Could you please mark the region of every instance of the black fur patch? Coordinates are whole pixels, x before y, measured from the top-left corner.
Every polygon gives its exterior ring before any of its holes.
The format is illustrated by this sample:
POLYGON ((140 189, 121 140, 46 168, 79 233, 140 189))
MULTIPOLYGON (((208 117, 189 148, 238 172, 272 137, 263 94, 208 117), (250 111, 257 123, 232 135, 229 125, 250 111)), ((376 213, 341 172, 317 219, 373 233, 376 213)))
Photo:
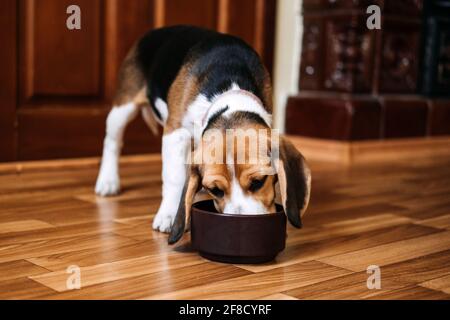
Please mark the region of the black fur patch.
POLYGON ((267 124, 261 116, 256 113, 252 112, 244 111, 240 111, 242 112, 237 112, 237 115, 241 117, 246 121, 250 121, 250 122, 259 124, 265 126, 267 126, 267 124))
POLYGON ((212 127, 217 121, 229 108, 227 105, 226 107, 218 111, 212 115, 208 121, 208 122, 203 132, 203 133, 212 127))
POLYGON ((199 80, 199 91, 209 99, 226 91, 235 83, 242 89, 251 92, 264 101, 262 92, 265 78, 265 70, 257 53, 247 44, 242 40, 236 37, 201 28, 189 26, 173 26, 150 31, 138 42, 137 51, 138 64, 145 76, 148 90, 147 97, 153 103, 158 97, 167 102, 167 96, 171 86, 182 66, 188 63, 191 65, 191 74, 199 80))
POLYGON ((204 130, 202 135, 204 135, 207 130, 212 128, 233 129, 231 128, 241 127, 245 123, 253 123, 268 127, 267 123, 265 122, 263 118, 256 113, 245 111, 239 111, 234 113, 228 118, 222 117, 223 113, 229 108, 227 107, 221 110, 220 110, 213 115, 209 120, 207 125, 204 130))

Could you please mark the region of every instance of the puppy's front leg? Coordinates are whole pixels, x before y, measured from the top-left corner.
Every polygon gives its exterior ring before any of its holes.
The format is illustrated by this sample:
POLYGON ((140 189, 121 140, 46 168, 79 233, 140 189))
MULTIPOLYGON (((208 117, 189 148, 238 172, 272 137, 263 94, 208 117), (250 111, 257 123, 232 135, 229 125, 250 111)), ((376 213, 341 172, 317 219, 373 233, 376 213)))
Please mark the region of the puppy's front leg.
POLYGON ((163 182, 162 193, 163 198, 158 212, 153 221, 153 229, 168 233, 172 227, 178 208, 186 178, 186 162, 187 152, 190 150, 191 136, 188 130, 180 128, 164 135, 162 141, 162 178, 163 182))

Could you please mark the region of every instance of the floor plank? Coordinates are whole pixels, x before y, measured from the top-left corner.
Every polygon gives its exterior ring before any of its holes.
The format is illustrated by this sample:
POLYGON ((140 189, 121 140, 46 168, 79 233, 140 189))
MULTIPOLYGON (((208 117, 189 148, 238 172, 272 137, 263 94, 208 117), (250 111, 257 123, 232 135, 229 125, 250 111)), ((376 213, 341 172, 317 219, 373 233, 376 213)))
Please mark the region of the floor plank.
POLYGON ((0 281, 0 300, 20 300, 37 299, 41 296, 55 294, 56 292, 51 289, 29 279, 24 277, 10 280, 0 281))
MULTIPOLYGON (((446 251, 386 266, 380 268, 381 282, 381 289, 369 289, 367 286, 367 281, 370 274, 365 271, 351 274, 326 281, 310 286, 297 288, 293 290, 285 292, 286 294, 301 299, 370 299, 384 296, 390 292, 404 292, 404 289, 411 288, 417 288, 418 285, 427 280, 433 279, 442 274, 450 274, 450 251, 446 251)), ((411 299, 418 298, 411 295, 411 299)))
POLYGON ((341 299, 368 299, 381 294, 404 288, 406 285, 396 282, 391 279, 386 280, 382 275, 381 282, 381 289, 369 289, 367 285, 367 280, 370 275, 365 272, 359 272, 336 278, 316 284, 303 287, 299 287, 292 290, 286 291, 284 293, 299 299, 318 300, 341 299))
POLYGON ((425 288, 418 286, 410 286, 402 289, 394 290, 380 294, 371 298, 373 300, 449 300, 450 296, 441 292, 425 288))
MULTIPOLYGON (((450 214, 446 214, 448 215, 445 215, 434 218, 422 220, 418 222, 419 224, 429 226, 431 227, 445 229, 450 230, 450 214)), ((450 213, 450 209, 449 207, 449 211, 450 213)))
POLYGON ((49 271, 42 267, 40 267, 34 264, 24 260, 18 260, 16 261, 8 262, 0 264, 0 282, 7 280, 11 280, 24 277, 36 275, 46 273, 49 271))
POLYGON ((320 258, 319 261, 355 271, 361 271, 366 269, 370 265, 375 265, 382 266, 411 259, 425 255, 450 249, 450 232, 446 231, 424 236, 395 242, 366 249, 359 250, 330 257, 320 258))
POLYGON ((114 241, 97 248, 91 248, 83 250, 60 253, 32 258, 26 259, 34 264, 52 271, 57 271, 64 270, 71 265, 77 265, 81 267, 90 266, 142 257, 162 251, 170 251, 167 247, 167 242, 144 241, 144 242, 127 241, 119 243, 114 241))
POLYGON ((414 220, 406 217, 398 216, 391 214, 382 214, 361 218, 352 218, 334 222, 324 223, 315 227, 313 226, 307 225, 302 228, 301 232, 296 231, 293 227, 288 226, 289 234, 287 241, 288 245, 293 245, 317 241, 332 238, 330 237, 346 236, 384 228, 412 223, 414 220))
POLYGON ((277 294, 267 295, 269 296, 260 297, 258 300, 294 300, 299 300, 294 297, 281 293, 275 293, 277 294))
POLYGON ((257 274, 252 274, 245 276, 213 283, 173 292, 166 294, 147 297, 145 299, 218 299, 255 299, 276 293, 283 292, 297 287, 309 285, 337 277, 350 273, 350 272, 339 268, 312 261, 274 269, 257 274))
MULTIPOLYGON (((178 268, 184 268, 205 262, 197 254, 187 254, 183 255, 174 253, 168 253, 164 255, 162 254, 131 259, 84 267, 80 267, 80 271, 82 286, 84 287, 118 280, 143 275, 160 271, 178 268)), ((66 270, 52 272, 30 277, 31 279, 55 290, 59 292, 68 291, 69 289, 66 284, 68 277, 66 270)))
POLYGON ((25 243, 29 243, 35 241, 39 241, 59 239, 70 238, 85 236, 102 234, 115 232, 129 227, 111 222, 95 222, 93 223, 84 223, 64 226, 47 228, 44 230, 34 230, 19 232, 11 232, 7 234, 0 234, 0 247, 4 247, 10 245, 25 243))
POLYGON ((450 250, 439 252, 434 254, 421 256, 417 258, 401 262, 388 265, 381 268, 382 279, 391 279, 397 282, 407 284, 419 284, 425 281, 436 278, 443 275, 450 274, 450 250))
POLYGON ((55 294, 39 297, 43 299, 140 299, 149 296, 156 296, 196 286, 244 276, 249 274, 249 272, 237 267, 207 262, 203 263, 175 269, 169 269, 136 277, 122 279, 86 287, 81 288, 81 290, 73 290, 55 294))
MULTIPOLYGON (((324 262, 328 261, 326 257, 335 255, 341 252, 345 257, 345 253, 352 253, 360 249, 374 247, 378 245, 388 243, 403 239, 414 238, 424 235, 435 233, 435 229, 413 225, 402 225, 400 226, 345 236, 339 237, 334 237, 316 242, 304 243, 304 244, 289 246, 277 257, 275 261, 269 263, 258 265, 242 265, 241 267, 253 272, 259 272, 269 270, 275 267, 286 266, 306 261, 318 260, 324 262)), ((370 263, 363 268, 365 269, 370 263)), ((350 269, 354 271, 362 271, 356 270, 350 269)))
POLYGON ((131 243, 135 241, 112 234, 101 234, 89 236, 79 237, 36 241, 25 243, 20 243, 16 245, 12 244, 5 247, 0 247, 0 263, 23 259, 26 259, 49 255, 76 251, 84 249, 89 249, 98 248, 110 245, 110 243, 131 243))
POLYGON ((448 294, 450 294, 450 274, 443 277, 437 278, 421 283, 421 286, 429 289, 438 290, 448 294))
POLYGON ((45 222, 37 220, 20 220, 18 221, 0 223, 0 235, 3 234, 18 232, 30 231, 50 228, 54 228, 55 226, 45 222))

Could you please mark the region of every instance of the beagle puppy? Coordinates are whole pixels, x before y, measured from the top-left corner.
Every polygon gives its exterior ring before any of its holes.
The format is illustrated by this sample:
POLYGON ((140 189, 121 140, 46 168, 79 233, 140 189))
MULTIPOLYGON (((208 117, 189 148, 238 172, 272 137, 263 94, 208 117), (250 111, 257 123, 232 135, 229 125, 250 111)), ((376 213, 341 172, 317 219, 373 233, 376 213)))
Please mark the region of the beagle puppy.
POLYGON ((197 193, 205 189, 213 199, 218 212, 233 214, 262 214, 275 212, 275 202, 278 194, 291 225, 301 228, 301 218, 307 207, 310 195, 311 175, 305 160, 292 144, 280 136, 277 143, 273 144, 272 115, 272 97, 271 80, 257 53, 243 41, 235 37, 195 27, 185 26, 174 26, 151 31, 139 40, 130 51, 121 68, 114 106, 108 115, 101 166, 95 189, 97 195, 110 196, 120 192, 120 183, 118 162, 126 126, 140 113, 152 131, 157 133, 157 122, 164 127, 162 142, 162 201, 153 222, 153 229, 169 233, 169 244, 178 241, 189 227, 191 206, 197 193), (239 143, 238 136, 224 134, 234 130, 266 132, 261 139, 251 140, 244 136, 244 143, 239 143), (206 150, 214 150, 214 161, 191 161, 197 159, 204 160, 202 153, 206 150), (252 150, 258 155, 262 153, 271 161, 250 161, 252 150), (220 133, 229 138, 217 145, 212 133, 220 133))

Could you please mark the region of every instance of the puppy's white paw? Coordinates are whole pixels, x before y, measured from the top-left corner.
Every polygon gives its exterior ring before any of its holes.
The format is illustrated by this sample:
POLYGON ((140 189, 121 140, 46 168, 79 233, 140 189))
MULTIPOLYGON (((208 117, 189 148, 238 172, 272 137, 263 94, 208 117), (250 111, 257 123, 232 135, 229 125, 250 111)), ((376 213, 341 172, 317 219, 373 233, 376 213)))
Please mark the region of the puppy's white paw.
POLYGON ((175 212, 171 212, 160 210, 159 210, 153 221, 153 229, 164 233, 169 233, 171 230, 175 217, 175 212))
POLYGON ((113 171, 107 170, 101 170, 96 182, 95 191, 97 195, 104 196, 110 196, 117 195, 120 191, 120 179, 118 173, 113 171))

